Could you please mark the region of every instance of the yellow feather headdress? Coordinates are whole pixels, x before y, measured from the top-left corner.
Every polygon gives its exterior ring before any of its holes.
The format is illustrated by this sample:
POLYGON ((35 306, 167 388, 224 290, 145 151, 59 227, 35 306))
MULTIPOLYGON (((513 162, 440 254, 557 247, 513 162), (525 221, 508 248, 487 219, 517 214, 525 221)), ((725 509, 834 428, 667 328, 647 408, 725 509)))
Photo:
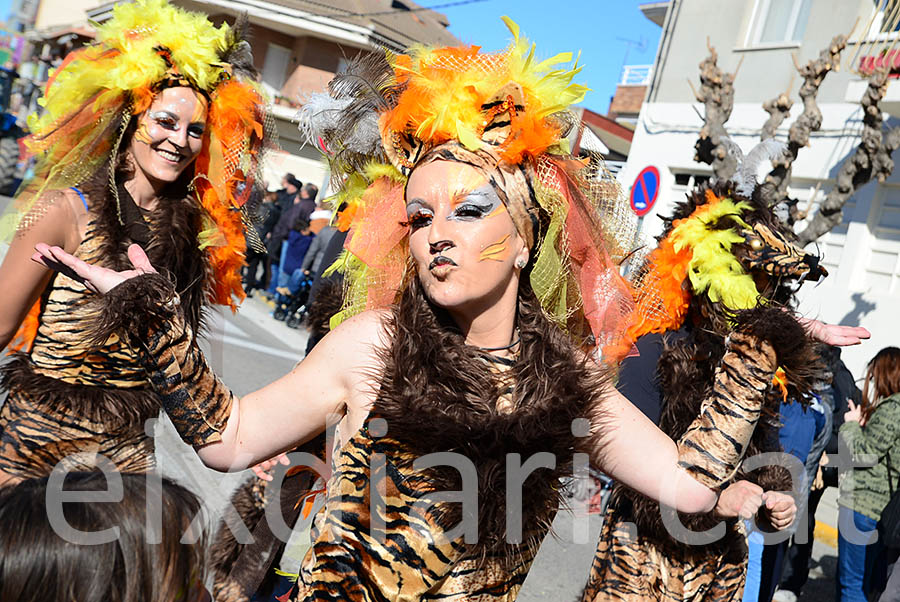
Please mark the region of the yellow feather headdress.
MULTIPOLYGON (((197 243, 205 252, 214 276, 213 302, 236 306, 233 297, 244 298, 239 272, 245 253, 244 225, 248 221, 241 210, 260 178, 264 151, 275 144, 276 137, 264 93, 255 81, 249 44, 241 38, 244 21, 233 28, 226 24, 216 27, 202 14, 187 11, 162 0, 138 0, 114 6, 112 18, 98 27, 96 43, 70 53, 50 77, 43 97, 39 101, 44 113, 28 118, 31 134, 25 140, 26 148, 37 160, 33 178, 23 184, 10 210, 0 221, 0 239, 9 240, 15 232, 29 228, 46 213, 49 192, 79 186, 105 169, 110 171, 110 195, 119 198, 112 175, 123 134, 133 117, 148 108, 159 89, 171 86, 190 86, 208 97, 209 106, 202 150, 193 167, 193 185, 198 203, 205 209, 207 226, 197 243)), ((27 347, 30 336, 22 334, 27 347)))

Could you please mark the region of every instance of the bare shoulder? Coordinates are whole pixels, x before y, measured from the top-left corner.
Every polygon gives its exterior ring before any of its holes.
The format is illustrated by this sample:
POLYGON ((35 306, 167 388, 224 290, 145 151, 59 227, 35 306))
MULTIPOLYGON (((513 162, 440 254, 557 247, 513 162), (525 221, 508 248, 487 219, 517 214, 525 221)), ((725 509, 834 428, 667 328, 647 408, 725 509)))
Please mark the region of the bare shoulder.
POLYGON ((380 353, 390 343, 386 327, 389 313, 385 311, 374 311, 367 311, 347 319, 327 335, 316 345, 302 364, 317 364, 330 371, 340 369, 344 375, 352 378, 354 374, 367 374, 378 370, 380 353))
POLYGON ((388 344, 389 338, 387 331, 387 325, 390 315, 388 310, 369 310, 352 317, 344 321, 323 339, 323 342, 330 338, 335 342, 346 345, 381 348, 388 344))

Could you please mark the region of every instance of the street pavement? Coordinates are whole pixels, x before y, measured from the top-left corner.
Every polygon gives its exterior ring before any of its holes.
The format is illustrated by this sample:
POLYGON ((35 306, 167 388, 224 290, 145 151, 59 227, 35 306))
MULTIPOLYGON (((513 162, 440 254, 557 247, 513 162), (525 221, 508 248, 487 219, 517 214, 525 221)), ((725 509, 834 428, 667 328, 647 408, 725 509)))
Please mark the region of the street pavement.
MULTIPOLYGON (((271 309, 259 298, 250 298, 245 301, 236 315, 227 310, 213 313, 202 345, 212 367, 225 383, 239 396, 257 390, 289 372, 302 357, 306 344, 306 331, 292 329, 270 317, 271 309)), ((601 516, 562 510, 554 523, 553 532, 543 543, 518 598, 522 602, 576 600, 587 578, 601 524, 601 516)), ((250 471, 225 474, 203 467, 192 449, 181 441, 168 420, 163 417, 156 426, 157 459, 161 471, 197 493, 207 507, 210 528, 214 528, 234 488, 242 481, 253 476, 250 471)), ((834 599, 834 579, 837 553, 836 544, 837 507, 835 489, 829 489, 820 504, 810 579, 801 596, 800 601, 823 602, 834 599)), ((0 197, 0 216, 8 200, 0 197)), ((0 241, 0 261, 7 248, 0 241)))

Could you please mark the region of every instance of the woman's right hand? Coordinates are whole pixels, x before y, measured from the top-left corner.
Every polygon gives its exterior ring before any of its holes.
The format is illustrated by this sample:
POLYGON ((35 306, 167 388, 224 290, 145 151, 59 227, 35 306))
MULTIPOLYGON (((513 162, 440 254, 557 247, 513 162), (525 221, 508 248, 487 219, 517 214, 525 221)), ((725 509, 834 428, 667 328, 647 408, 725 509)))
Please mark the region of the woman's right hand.
POLYGON ((156 273, 147 256, 139 245, 133 244, 128 247, 128 257, 135 269, 119 272, 96 265, 89 264, 65 251, 61 247, 38 243, 35 247, 36 252, 32 256, 32 260, 51 269, 63 273, 73 279, 82 282, 90 290, 103 294, 108 292, 126 280, 143 274, 156 273))
POLYGON ((265 481, 272 481, 273 477, 270 471, 279 463, 286 466, 290 465, 290 461, 285 452, 275 457, 257 464, 251 468, 258 478, 265 481))
POLYGON ((860 426, 863 426, 863 422, 861 419, 861 407, 856 405, 852 400, 848 400, 848 405, 849 409, 844 415, 844 422, 855 422, 860 423, 860 426))

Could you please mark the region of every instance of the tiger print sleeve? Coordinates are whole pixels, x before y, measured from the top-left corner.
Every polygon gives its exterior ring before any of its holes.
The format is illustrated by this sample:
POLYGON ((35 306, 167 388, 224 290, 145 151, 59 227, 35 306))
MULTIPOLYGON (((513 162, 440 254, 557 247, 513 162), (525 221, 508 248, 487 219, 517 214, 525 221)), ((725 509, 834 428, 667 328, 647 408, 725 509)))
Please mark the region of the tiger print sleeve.
POLYGON ((158 274, 146 274, 125 281, 98 299, 101 304, 88 335, 92 341, 105 340, 112 333, 117 333, 134 349, 150 383, 182 439, 197 448, 220 440, 233 404, 233 394, 214 374, 197 344, 192 330, 184 318, 173 285, 164 277, 158 274))
POLYGON ((798 349, 802 349, 805 333, 794 317, 776 307, 763 307, 740 312, 737 317, 737 329, 726 339, 726 352, 716 372, 712 393, 702 402, 700 414, 689 427, 678 443, 679 465, 700 483, 715 491, 727 484, 737 471, 763 409, 776 370, 780 366, 790 370, 803 359, 798 349))
POLYGON ((728 483, 738 467, 760 415, 765 395, 776 369, 776 356, 770 344, 745 334, 734 334, 729 338, 727 351, 716 373, 715 382, 711 395, 702 403, 700 415, 690 426, 678 443, 679 465, 698 481, 711 489, 717 489, 728 483))

